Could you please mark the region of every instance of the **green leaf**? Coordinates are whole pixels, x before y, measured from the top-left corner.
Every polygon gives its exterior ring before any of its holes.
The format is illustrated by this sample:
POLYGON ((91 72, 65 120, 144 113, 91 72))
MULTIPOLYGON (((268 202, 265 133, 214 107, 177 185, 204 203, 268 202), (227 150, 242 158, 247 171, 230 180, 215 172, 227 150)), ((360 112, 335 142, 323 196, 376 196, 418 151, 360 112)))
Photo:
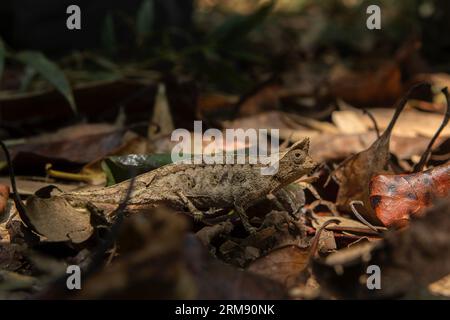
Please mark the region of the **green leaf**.
POLYGON ((6 53, 6 50, 3 42, 1 38, 0 39, 0 81, 1 81, 4 69, 6 53))
POLYGON ((58 65, 57 65, 45 57, 42 53, 33 51, 24 51, 17 54, 15 58, 27 66, 35 69, 38 74, 54 86, 66 99, 69 103, 72 109, 76 113, 77 111, 76 106, 71 87, 65 75, 58 65))
POLYGON ((107 53, 111 55, 115 55, 117 52, 117 41, 115 33, 114 20, 112 13, 108 13, 105 18, 101 32, 101 42, 103 47, 106 51, 107 53))
POLYGON ((130 154, 132 155, 120 156, 113 156, 105 159, 102 164, 102 168, 107 176, 108 185, 114 184, 128 179, 132 177, 133 173, 140 174, 153 170, 167 164, 172 163, 171 154, 163 154, 141 155, 130 154))
POLYGON ((252 14, 246 16, 240 15, 235 15, 229 18, 210 33, 209 38, 211 41, 222 44, 228 44, 229 42, 233 42, 244 37, 262 23, 267 17, 274 7, 275 1, 270 1, 270 2, 262 6, 252 14))
POLYGON ((141 5, 137 16, 136 31, 138 38, 138 43, 141 44, 149 34, 151 34, 153 30, 154 21, 155 17, 153 0, 144 0, 141 5))

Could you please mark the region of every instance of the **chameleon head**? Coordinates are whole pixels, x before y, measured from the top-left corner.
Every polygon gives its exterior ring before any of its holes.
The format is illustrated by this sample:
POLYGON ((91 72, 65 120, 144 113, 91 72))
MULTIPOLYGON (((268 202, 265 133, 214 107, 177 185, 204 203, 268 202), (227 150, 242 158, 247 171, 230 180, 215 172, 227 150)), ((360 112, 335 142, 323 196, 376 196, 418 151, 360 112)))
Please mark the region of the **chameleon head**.
POLYGON ((293 182, 297 180, 306 174, 310 173, 318 164, 308 155, 310 141, 309 138, 305 138, 302 140, 297 142, 293 145, 286 151, 281 154, 280 159, 278 163, 278 169, 277 173, 273 176, 276 181, 283 186, 293 182))

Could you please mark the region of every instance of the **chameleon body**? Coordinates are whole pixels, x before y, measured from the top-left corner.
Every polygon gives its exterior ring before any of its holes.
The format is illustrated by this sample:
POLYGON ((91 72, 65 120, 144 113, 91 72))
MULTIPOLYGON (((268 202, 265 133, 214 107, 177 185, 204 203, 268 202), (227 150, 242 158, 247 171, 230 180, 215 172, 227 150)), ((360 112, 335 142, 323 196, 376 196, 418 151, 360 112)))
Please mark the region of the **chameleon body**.
MULTIPOLYGON (((196 218, 201 219, 208 210, 216 208, 236 210, 246 228, 252 231, 245 214, 245 209, 264 197, 295 181, 312 170, 317 164, 308 156, 309 144, 309 138, 296 143, 280 156, 278 163, 278 171, 272 175, 261 175, 262 164, 170 164, 136 177, 127 206, 142 206, 155 205, 159 203, 168 203, 172 206, 188 208, 196 218)), ((128 180, 116 185, 100 189, 63 194, 69 202, 87 201, 97 206, 110 204, 117 205, 124 200, 130 181, 128 180)))

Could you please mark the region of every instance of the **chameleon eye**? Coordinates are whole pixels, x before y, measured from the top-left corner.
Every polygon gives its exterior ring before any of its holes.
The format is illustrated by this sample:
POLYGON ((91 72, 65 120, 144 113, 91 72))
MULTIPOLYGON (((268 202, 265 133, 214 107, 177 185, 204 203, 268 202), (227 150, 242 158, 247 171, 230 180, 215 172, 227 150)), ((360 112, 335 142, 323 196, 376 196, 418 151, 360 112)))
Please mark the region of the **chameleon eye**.
POLYGON ((293 161, 298 164, 299 162, 300 164, 303 160, 304 159, 303 152, 299 150, 297 150, 293 152, 293 161))

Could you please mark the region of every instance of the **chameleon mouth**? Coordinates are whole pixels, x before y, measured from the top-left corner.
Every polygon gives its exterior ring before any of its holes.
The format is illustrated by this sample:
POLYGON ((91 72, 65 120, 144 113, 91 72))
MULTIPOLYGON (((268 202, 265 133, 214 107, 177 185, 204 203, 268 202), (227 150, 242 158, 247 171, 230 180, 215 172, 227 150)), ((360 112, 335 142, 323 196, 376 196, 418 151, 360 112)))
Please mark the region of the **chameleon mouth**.
POLYGON ((303 164, 300 166, 306 169, 310 172, 315 170, 319 165, 319 163, 318 163, 311 158, 307 158, 303 164))

